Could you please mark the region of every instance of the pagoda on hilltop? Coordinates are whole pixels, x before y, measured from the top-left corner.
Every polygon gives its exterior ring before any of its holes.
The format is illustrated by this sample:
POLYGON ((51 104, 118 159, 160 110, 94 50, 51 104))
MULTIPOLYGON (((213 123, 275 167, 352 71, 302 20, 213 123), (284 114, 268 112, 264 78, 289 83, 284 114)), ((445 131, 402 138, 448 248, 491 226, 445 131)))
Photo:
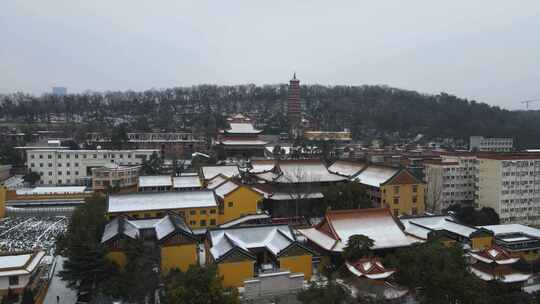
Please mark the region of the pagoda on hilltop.
POLYGON ((288 98, 287 111, 287 115, 289 127, 289 132, 292 138, 299 138, 302 134, 301 126, 302 124, 302 115, 300 97, 300 81, 296 77, 296 73, 293 74, 293 79, 290 80, 289 87, 288 98))

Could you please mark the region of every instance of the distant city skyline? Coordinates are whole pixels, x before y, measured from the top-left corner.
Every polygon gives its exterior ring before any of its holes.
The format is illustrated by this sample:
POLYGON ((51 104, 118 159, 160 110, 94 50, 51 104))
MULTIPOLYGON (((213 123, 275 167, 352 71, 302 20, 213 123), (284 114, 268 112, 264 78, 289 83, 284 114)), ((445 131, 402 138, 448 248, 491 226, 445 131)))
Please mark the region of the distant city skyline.
MULTIPOLYGON (((295 71, 302 84, 341 85, 384 85, 431 94, 445 92, 464 98, 512 109, 526 109, 521 101, 540 98, 540 62, 537 57, 540 52, 540 1, 467 1, 437 2, 425 0, 404 3, 396 1, 369 3, 346 1, 337 4, 324 1, 297 2, 277 1, 262 3, 235 0, 226 2, 199 1, 191 3, 176 1, 151 2, 145 1, 135 3, 125 0, 111 2, 102 0, 78 3, 59 0, 50 1, 1 2, 0 34, 5 42, 0 48, 0 93, 26 92, 38 95, 49 92, 56 83, 68 87, 70 92, 142 90, 204 84, 233 85, 253 83, 257 85, 287 83, 295 71)), ((540 102, 530 104, 530 109, 540 109, 540 102)))

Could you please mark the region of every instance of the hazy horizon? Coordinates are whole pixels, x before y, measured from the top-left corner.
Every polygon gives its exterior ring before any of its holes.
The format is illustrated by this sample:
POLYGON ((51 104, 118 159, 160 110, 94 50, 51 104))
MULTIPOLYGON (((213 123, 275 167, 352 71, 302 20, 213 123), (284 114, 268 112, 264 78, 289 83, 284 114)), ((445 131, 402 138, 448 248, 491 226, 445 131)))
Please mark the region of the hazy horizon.
MULTIPOLYGON (((525 109, 519 101, 540 98, 540 64, 537 57, 540 52, 540 1, 509 2, 503 1, 453 1, 447 4, 424 0, 404 4, 396 1, 381 3, 360 3, 356 0, 333 3, 322 1, 305 2, 275 1, 268 3, 245 1, 216 2, 202 1, 191 3, 172 1, 153 2, 109 1, 100 0, 91 2, 55 1, 32 1, 1 3, 0 34, 4 39, 0 49, 0 93, 8 94, 19 91, 38 95, 51 91, 52 86, 66 86, 70 94, 87 91, 142 91, 153 88, 187 87, 201 84, 236 85, 252 83, 258 85, 286 83, 295 71, 303 84, 340 85, 383 85, 430 94, 445 92, 464 98, 512 109, 525 109)), ((540 102, 531 105, 530 109, 540 109, 540 102)))

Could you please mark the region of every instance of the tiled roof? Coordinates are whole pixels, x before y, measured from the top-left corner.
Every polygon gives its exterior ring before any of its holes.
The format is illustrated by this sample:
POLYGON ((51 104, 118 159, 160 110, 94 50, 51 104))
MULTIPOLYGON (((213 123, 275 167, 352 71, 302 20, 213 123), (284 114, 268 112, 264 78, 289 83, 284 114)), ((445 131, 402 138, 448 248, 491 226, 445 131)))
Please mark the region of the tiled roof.
POLYGON ((227 177, 228 178, 241 175, 240 174, 238 167, 239 166, 233 165, 229 166, 204 166, 201 168, 203 177, 206 180, 212 179, 214 177, 219 174, 221 174, 227 177))
POLYGON ((187 208, 217 207, 217 203, 213 192, 208 190, 193 190, 195 191, 172 192, 151 192, 153 193, 142 192, 122 194, 110 194, 108 200, 108 213, 116 213, 153 210, 173 210, 187 208))
POLYGON ((357 235, 364 235, 374 240, 374 245, 372 249, 379 249, 401 247, 407 246, 417 241, 405 234, 400 225, 391 213, 389 209, 381 208, 373 208, 371 209, 360 209, 331 211, 327 211, 325 218, 320 224, 312 228, 304 229, 299 229, 299 232, 318 245, 323 248, 331 251, 342 252, 350 236, 357 235))
POLYGON ((0 277, 10 276, 25 275, 32 273, 39 264, 45 255, 45 251, 35 251, 31 252, 18 252, 0 253, 0 277))

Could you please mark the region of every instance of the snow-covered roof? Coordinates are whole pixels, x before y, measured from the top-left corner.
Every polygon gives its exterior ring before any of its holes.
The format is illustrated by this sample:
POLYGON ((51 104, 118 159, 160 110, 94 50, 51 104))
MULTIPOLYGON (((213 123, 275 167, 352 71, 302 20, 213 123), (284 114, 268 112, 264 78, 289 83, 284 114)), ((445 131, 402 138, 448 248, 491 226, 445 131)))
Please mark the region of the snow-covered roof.
POLYGON ((174 177, 173 180, 173 187, 176 188, 198 188, 202 187, 202 185, 198 176, 196 175, 194 176, 184 176, 174 177))
POLYGON ((497 266, 495 276, 493 273, 493 269, 489 266, 485 267, 479 263, 469 266, 469 270, 478 277, 483 280, 486 281, 498 280, 504 283, 509 283, 522 282, 527 280, 531 278, 533 274, 522 273, 507 266, 497 266))
POLYGON ((40 187, 20 189, 16 190, 16 195, 44 195, 65 194, 81 194, 85 192, 86 188, 85 186, 61 186, 59 187, 40 187))
POLYGON ((408 246, 416 241, 406 235, 392 215, 389 209, 381 208, 375 208, 371 209, 362 209, 331 211, 327 211, 324 221, 312 228, 297 230, 302 234, 321 247, 329 251, 342 252, 348 241, 350 236, 357 235, 364 235, 374 240, 374 245, 371 249, 379 249, 401 247, 408 246))
POLYGON ((276 192, 272 194, 268 197, 268 199, 275 200, 291 200, 312 199, 319 199, 324 198, 324 196, 322 192, 315 191, 315 192, 294 192, 289 193, 281 192, 276 192))
POLYGON ((190 208, 217 207, 217 205, 215 197, 213 192, 208 190, 193 190, 195 191, 173 192, 157 192, 148 193, 144 192, 121 194, 111 194, 108 199, 108 213, 116 213, 153 210, 172 210, 190 208))
POLYGON ((139 228, 124 217, 120 216, 115 218, 106 224, 102 237, 101 242, 104 243, 112 239, 118 235, 123 235, 127 237, 132 239, 136 239, 139 234, 139 228))
POLYGON ((251 167, 252 167, 249 171, 254 174, 256 173, 260 173, 267 172, 273 170, 276 164, 276 161, 272 160, 253 160, 251 163, 251 167))
POLYGON ((271 162, 254 162, 253 167, 254 168, 249 171, 254 174, 260 179, 265 180, 269 182, 288 183, 331 182, 346 180, 346 178, 330 172, 322 162, 318 160, 281 160, 273 166, 278 168, 271 169, 271 162))
POLYGON ((155 175, 151 176, 139 176, 139 187, 171 187, 172 185, 172 180, 171 176, 165 175, 155 175))
POLYGON ((400 169, 395 168, 379 166, 369 166, 359 173, 354 179, 354 180, 363 184, 368 185, 374 187, 378 187, 387 181, 397 173, 400 169))
POLYGON ((430 231, 434 231, 445 230, 463 237, 468 238, 470 237, 471 233, 475 232, 479 229, 477 229, 457 223, 451 216, 424 216, 426 217, 401 218, 400 220, 404 226, 407 233, 419 238, 426 240, 430 231))
POLYGON ((359 277, 366 277, 374 280, 385 279, 391 276, 395 271, 387 269, 383 266, 379 259, 375 258, 365 258, 355 262, 346 262, 346 266, 349 271, 355 275, 359 277))
POLYGON ((495 263, 500 265, 511 264, 516 263, 520 258, 513 258, 510 254, 500 247, 496 246, 492 246, 488 248, 479 251, 470 252, 469 255, 476 259, 480 261, 488 264, 495 263))
POLYGON ((229 178, 235 176, 239 176, 240 174, 238 167, 239 166, 233 165, 229 165, 231 166, 203 166, 202 169, 203 179, 207 180, 211 179, 219 174, 221 174, 229 178))
POLYGON ((226 228, 235 226, 251 220, 259 220, 270 219, 270 215, 267 213, 262 213, 258 214, 253 214, 244 216, 228 222, 220 225, 219 227, 222 228, 226 228))
POLYGON ((134 239, 139 235, 140 229, 154 229, 157 240, 161 240, 175 231, 182 231, 186 233, 190 236, 192 236, 192 231, 186 223, 184 219, 175 213, 170 212, 162 218, 152 219, 132 219, 122 216, 116 218, 107 223, 102 236, 101 242, 104 243, 120 234, 128 237, 134 239))
POLYGON ((173 213, 168 214, 155 224, 154 226, 156 233, 156 239, 161 240, 173 232, 177 231, 181 231, 193 237, 193 232, 182 217, 173 213))
POLYGON ((248 252, 253 248, 267 248, 275 257, 284 249, 296 241, 293 233, 291 229, 288 225, 265 225, 263 226, 256 226, 232 228, 210 230, 209 235, 210 241, 212 245, 210 251, 214 259, 218 260, 234 248, 238 247, 248 252))
POLYGON ((265 145, 269 143, 266 141, 261 140, 257 139, 223 139, 225 140, 221 140, 221 144, 225 145, 234 146, 253 145, 257 146, 261 145, 265 145))
POLYGON ((229 180, 221 184, 217 187, 214 190, 215 194, 223 199, 225 196, 226 195, 230 193, 240 187, 240 185, 236 183, 229 180))
POLYGON ((341 181, 346 179, 338 175, 330 173, 323 163, 320 161, 308 161, 279 161, 279 168, 283 174, 279 176, 277 180, 278 182, 289 183, 316 182, 328 182, 341 181))
POLYGON ((520 224, 501 224, 499 225, 478 226, 481 228, 484 228, 493 231, 495 235, 496 236, 500 234, 504 234, 515 233, 519 232, 528 235, 540 238, 540 229, 520 224))
POLYGON ((207 189, 214 189, 223 183, 228 179, 222 175, 218 175, 211 179, 207 182, 207 189))
POLYGON ((262 130, 255 129, 251 123, 244 122, 246 123, 230 123, 230 128, 224 131, 227 133, 242 134, 257 134, 262 132, 262 130))
POLYGON ((329 167, 328 166, 328 171, 337 174, 348 177, 351 177, 355 175, 361 171, 366 165, 365 164, 346 161, 341 161, 339 160, 335 162, 329 167))
POLYGON ((37 251, 33 252, 9 253, 0 255, 0 277, 18 275, 23 275, 32 273, 39 264, 45 255, 45 251, 37 251))

